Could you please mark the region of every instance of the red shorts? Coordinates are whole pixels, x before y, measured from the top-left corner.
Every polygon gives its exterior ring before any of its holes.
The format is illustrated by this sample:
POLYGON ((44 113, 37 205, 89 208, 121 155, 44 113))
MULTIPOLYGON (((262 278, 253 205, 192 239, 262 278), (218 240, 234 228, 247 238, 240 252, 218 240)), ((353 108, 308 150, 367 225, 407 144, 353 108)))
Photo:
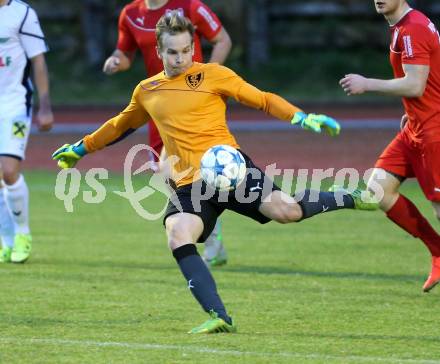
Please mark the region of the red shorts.
POLYGON ((380 156, 375 165, 376 168, 380 168, 397 175, 408 178, 415 177, 418 181, 427 199, 434 202, 440 202, 440 142, 427 143, 423 144, 414 142, 405 134, 400 132, 391 142, 386 148, 380 156))
MULTIPOLYGON (((158 130, 154 122, 152 120, 148 123, 149 133, 149 145, 154 149, 158 156, 159 154, 160 156, 163 147, 163 143, 158 130)), ((158 162, 158 158, 154 153, 154 159, 157 163, 158 162)))

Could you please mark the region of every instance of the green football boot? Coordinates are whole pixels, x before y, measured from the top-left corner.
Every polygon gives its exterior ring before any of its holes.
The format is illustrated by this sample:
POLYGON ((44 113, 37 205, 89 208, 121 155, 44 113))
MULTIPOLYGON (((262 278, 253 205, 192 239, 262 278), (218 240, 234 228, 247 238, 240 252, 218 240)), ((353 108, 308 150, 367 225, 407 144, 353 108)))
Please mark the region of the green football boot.
POLYGON ((209 314, 211 318, 199 326, 194 328, 187 333, 192 334, 201 334, 222 333, 236 333, 237 329, 233 322, 230 325, 221 318, 219 318, 217 313, 211 310, 209 314))
POLYGON ((30 234, 16 234, 14 241, 14 246, 12 250, 11 257, 11 263, 23 263, 29 258, 32 247, 31 242, 32 244, 32 238, 30 234))
POLYGON ((8 247, 4 247, 0 252, 0 263, 9 263, 11 262, 11 258, 12 248, 8 247))
POLYGON ((227 257, 224 255, 219 255, 214 258, 206 261, 209 267, 219 267, 224 265, 227 264, 227 257))
POLYGON ((350 192, 341 186, 337 185, 333 185, 333 186, 329 188, 329 192, 333 192, 335 193, 340 192, 344 192, 349 195, 353 198, 354 204, 355 209, 359 210, 372 211, 379 209, 379 203, 375 199, 370 191, 366 190, 358 189, 353 190, 355 191, 350 192))
POLYGON ((218 267, 227 264, 227 254, 221 240, 220 241, 216 241, 212 246, 209 246, 205 241, 205 249, 203 258, 208 267, 218 267), (211 251, 214 251, 214 254, 210 254, 211 251))

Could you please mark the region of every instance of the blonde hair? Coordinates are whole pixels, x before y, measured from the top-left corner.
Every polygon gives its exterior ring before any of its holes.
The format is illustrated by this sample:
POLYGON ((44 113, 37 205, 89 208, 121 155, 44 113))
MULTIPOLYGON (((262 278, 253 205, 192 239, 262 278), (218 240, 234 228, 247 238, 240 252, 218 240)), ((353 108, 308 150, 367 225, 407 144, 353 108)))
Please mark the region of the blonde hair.
POLYGON ((160 18, 156 25, 156 29, 155 31, 158 48, 162 48, 162 44, 161 39, 163 34, 167 33, 171 35, 175 35, 181 33, 188 32, 191 37, 191 42, 193 42, 194 34, 194 27, 192 23, 189 19, 184 16, 177 10, 173 10, 168 12, 160 18))

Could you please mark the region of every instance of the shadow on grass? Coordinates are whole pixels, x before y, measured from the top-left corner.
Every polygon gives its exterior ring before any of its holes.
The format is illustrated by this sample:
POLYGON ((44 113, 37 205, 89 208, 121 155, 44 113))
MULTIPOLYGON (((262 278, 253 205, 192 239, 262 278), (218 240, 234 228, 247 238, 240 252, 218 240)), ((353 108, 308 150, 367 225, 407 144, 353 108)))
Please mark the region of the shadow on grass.
MULTIPOLYGON (((58 266, 77 268, 99 268, 112 270, 113 280, 124 279, 130 279, 127 277, 117 277, 121 274, 120 270, 141 271, 171 271, 176 270, 177 274, 177 267, 170 260, 170 264, 153 263, 134 261, 117 261, 105 260, 99 261, 51 259, 36 259, 24 265, 27 268, 38 267, 39 274, 35 273, 34 269, 13 269, 10 273, 24 275, 33 274, 37 277, 41 278, 41 276, 48 277, 61 274, 65 278, 69 275, 78 275, 78 272, 70 272, 64 268, 62 272, 41 272, 42 265, 54 268, 58 266)), ((336 279, 350 279, 354 280, 416 282, 423 281, 427 276, 412 274, 393 274, 361 272, 341 272, 304 270, 284 267, 264 266, 251 266, 229 265, 227 266, 213 269, 214 274, 224 272, 242 274, 273 275, 297 276, 336 279)), ((108 271, 103 271, 101 275, 98 270, 93 272, 97 273, 96 278, 101 278, 108 275, 108 271)), ((94 273, 86 270, 81 272, 81 276, 89 275, 94 273)))
POLYGON ((310 277, 344 279, 356 279, 378 281, 382 281, 386 280, 393 281, 420 281, 427 277, 419 275, 399 274, 369 273, 367 272, 335 272, 309 271, 279 267, 263 266, 229 266, 218 269, 225 272, 252 274, 277 275, 303 276, 310 277))
POLYGON ((91 268, 117 269, 138 270, 168 270, 172 269, 176 266, 173 264, 174 260, 170 258, 170 264, 159 264, 149 263, 147 257, 144 261, 134 260, 113 260, 107 259, 101 260, 61 259, 56 258, 56 259, 34 259, 31 264, 36 264, 55 267, 58 266, 73 267, 84 268, 82 267, 91 268))
POLYGON ((39 317, 27 315, 22 316, 14 315, 9 315, 2 323, 6 325, 17 326, 23 326, 35 328, 58 327, 65 329, 71 329, 80 326, 84 329, 93 329, 105 327, 107 329, 111 328, 116 329, 123 327, 129 327, 138 328, 139 326, 159 320, 159 317, 152 317, 152 315, 147 313, 143 313, 135 318, 106 318, 108 319, 91 318, 87 319, 73 318, 39 317))

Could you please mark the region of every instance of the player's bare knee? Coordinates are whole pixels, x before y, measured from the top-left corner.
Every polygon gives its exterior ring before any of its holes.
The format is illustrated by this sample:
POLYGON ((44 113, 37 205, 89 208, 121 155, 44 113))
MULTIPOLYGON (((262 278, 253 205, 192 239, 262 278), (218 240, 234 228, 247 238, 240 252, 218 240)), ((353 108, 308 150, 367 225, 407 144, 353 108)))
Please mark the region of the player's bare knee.
POLYGON ((281 205, 281 206, 276 213, 275 216, 274 220, 282 224, 285 224, 298 221, 301 219, 302 215, 302 211, 300 206, 296 203, 286 203, 281 205))
POLYGON ((185 234, 184 230, 176 228, 172 229, 168 231, 167 229, 168 241, 168 245, 171 250, 174 250, 179 247, 186 244, 191 243, 190 239, 185 234))
POLYGON ((18 179, 20 174, 19 171, 14 170, 16 169, 5 167, 7 168, 3 168, 3 171, 2 176, 3 180, 6 185, 13 185, 18 179))
POLYGON ((168 246, 171 251, 173 251, 178 248, 184 245, 191 243, 192 242, 185 242, 179 239, 175 240, 169 238, 168 241, 168 246))
POLYGON ((294 204, 289 204, 288 220, 290 220, 287 222, 295 222, 299 221, 302 217, 303 216, 303 212, 301 206, 297 203, 292 203, 294 204))
POLYGON ((166 229, 168 241, 168 245, 171 250, 173 250, 181 246, 186 244, 191 243, 191 239, 187 234, 188 229, 184 227, 182 223, 171 219, 166 219, 166 229))
POLYGON ((373 194, 373 196, 377 196, 379 199, 379 206, 381 210, 386 211, 390 209, 397 199, 399 195, 399 193, 393 189, 389 188, 385 185, 380 185, 370 179, 367 185, 367 190, 373 194), (379 192, 378 188, 382 189, 379 192))
POLYGON ((372 194, 378 198, 379 202, 379 207, 385 212, 391 209, 399 197, 399 190, 401 182, 401 179, 390 173, 382 169, 378 168, 379 169, 375 169, 369 180, 367 184, 367 188, 372 194))
POLYGON ((383 197, 379 202, 379 205, 380 209, 386 212, 389 211, 398 199, 399 197, 399 193, 392 191, 394 192, 385 192, 384 196, 383 197))
POLYGON ((168 235, 168 246, 171 251, 172 251, 178 248, 191 242, 186 239, 181 235, 176 234, 174 235, 168 235))

